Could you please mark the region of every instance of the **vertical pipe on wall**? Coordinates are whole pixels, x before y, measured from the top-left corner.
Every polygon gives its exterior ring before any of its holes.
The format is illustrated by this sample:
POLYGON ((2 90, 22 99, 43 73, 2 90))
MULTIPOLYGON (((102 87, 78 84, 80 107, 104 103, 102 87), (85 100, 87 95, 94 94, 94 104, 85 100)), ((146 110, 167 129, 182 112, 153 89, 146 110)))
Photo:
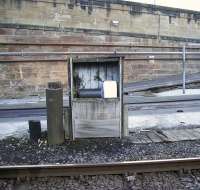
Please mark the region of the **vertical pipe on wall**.
POLYGON ((72 106, 73 90, 73 82, 72 67, 72 57, 69 58, 68 67, 68 80, 69 78, 68 82, 69 86, 68 84, 69 88, 69 106, 70 104, 69 109, 69 137, 72 141, 73 137, 73 133, 72 118, 72 106))
POLYGON ((69 101, 70 109, 70 136, 69 134, 70 138, 70 139, 74 139, 74 133, 75 135, 74 130, 73 120, 72 117, 73 119, 72 113, 73 115, 72 110, 73 98, 74 94, 72 93, 74 93, 73 78, 73 60, 71 56, 69 59, 69 65, 68 70, 69 68, 68 76, 69 74, 69 79, 70 93, 69 91, 70 97, 69 101))
POLYGON ((182 67, 183 73, 182 78, 183 76, 182 83, 183 83, 182 86, 183 94, 185 94, 185 89, 186 89, 185 85, 186 81, 186 48, 184 44, 183 49, 182 54, 183 52, 182 57, 183 55, 182 64, 183 69, 182 67))
POLYGON ((123 61, 122 57, 120 57, 119 62, 119 69, 120 69, 119 73, 120 77, 119 75, 120 81, 120 85, 119 83, 120 88, 119 92, 120 94, 119 93, 120 99, 120 137, 126 136, 124 134, 124 126, 125 128, 123 118, 124 117, 123 108, 123 61))

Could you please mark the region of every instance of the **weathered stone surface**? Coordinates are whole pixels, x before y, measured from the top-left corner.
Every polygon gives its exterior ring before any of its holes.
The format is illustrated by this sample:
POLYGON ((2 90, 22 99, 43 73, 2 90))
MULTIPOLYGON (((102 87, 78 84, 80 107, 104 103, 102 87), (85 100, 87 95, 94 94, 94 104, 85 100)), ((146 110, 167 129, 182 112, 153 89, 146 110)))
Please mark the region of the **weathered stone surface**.
MULTIPOLYGON (((72 4, 70 0, 60 0, 59 2, 45 3, 45 1, 14 1, 14 2, 10 0, 1 2, 1 15, 0 19, 1 23, 7 23, 28 24, 53 27, 58 27, 61 32, 65 27, 70 28, 75 28, 103 30, 117 32, 123 32, 147 35, 187 38, 200 38, 199 30, 200 24, 199 18, 200 13, 199 12, 183 10, 178 10, 170 8, 158 7, 135 3, 125 3, 122 1, 110 1, 108 9, 104 1, 93 1, 93 5, 90 6, 86 0, 84 5, 82 1, 74 3, 72 7, 67 5, 72 4), (113 19, 119 21, 119 25, 112 24, 113 19), (100 5, 96 4, 100 2, 100 5)), ((26 34, 27 30, 23 32, 26 34)))
MULTIPOLYGON (((93 5, 90 5, 90 1, 84 1, 86 4, 81 1, 77 1, 63 0, 47 3, 43 1, 25 1, 21 0, 15 1, 10 0, 6 1, 0 1, 0 51, 35 51, 39 52, 56 51, 152 51, 181 51, 176 46, 181 46, 186 42, 200 42, 200 14, 199 12, 160 7, 129 2, 117 1, 110 1, 106 3, 103 1, 93 1, 93 5), (112 23, 112 21, 120 21, 117 26, 112 23), (77 45, 81 43, 86 45, 77 45), (99 44, 95 46, 90 44, 99 44), (106 44, 101 46, 100 44, 106 44), (165 46, 165 48, 159 48, 165 46)), ((67 56, 33 56, 13 57, 0 57, 0 77, 1 81, 0 92, 0 97, 11 97, 41 94, 49 81, 62 81, 65 91, 67 88, 67 56)), ((131 82, 155 78, 180 73, 182 69, 180 57, 173 56, 154 56, 154 59, 147 56, 126 56, 124 71, 124 82, 131 82), (166 58, 161 60, 158 58, 166 58), (171 58, 171 60, 166 59, 171 58)), ((187 60, 187 72, 192 73, 200 71, 200 65, 197 60, 187 60)), ((199 51, 198 47, 192 51, 199 51)), ((200 58, 196 55, 195 58, 200 58)))

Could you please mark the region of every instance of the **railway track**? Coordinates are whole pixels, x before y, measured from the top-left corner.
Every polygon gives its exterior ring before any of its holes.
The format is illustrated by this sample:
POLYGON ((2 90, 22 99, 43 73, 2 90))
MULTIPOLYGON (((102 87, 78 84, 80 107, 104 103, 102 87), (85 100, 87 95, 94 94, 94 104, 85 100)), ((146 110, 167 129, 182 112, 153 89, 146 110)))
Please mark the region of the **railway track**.
MULTIPOLYGON (((128 105, 129 111, 139 110, 145 107, 156 107, 156 109, 168 109, 172 107, 175 109, 182 108, 190 108, 198 110, 200 103, 200 99, 198 95, 189 95, 187 96, 158 97, 137 97, 125 96, 124 100, 124 104, 128 105), (158 103, 160 106, 160 108, 158 108, 158 103)), ((42 103, 34 105, 35 104, 31 104, 11 105, 0 105, 0 119, 12 118, 16 118, 35 117, 37 120, 37 117, 46 117, 46 106, 45 102, 42 102, 42 103)), ((68 101, 64 101, 64 109, 68 107, 68 101)))
POLYGON ((117 162, 113 163, 91 164, 68 164, 46 165, 28 165, 6 166, 0 166, 0 178, 9 178, 32 177, 40 177, 61 176, 84 175, 94 175, 115 174, 136 173, 153 172, 172 171, 197 169, 200 169, 200 157, 198 158, 188 158, 176 159, 156 160, 134 161, 117 162))

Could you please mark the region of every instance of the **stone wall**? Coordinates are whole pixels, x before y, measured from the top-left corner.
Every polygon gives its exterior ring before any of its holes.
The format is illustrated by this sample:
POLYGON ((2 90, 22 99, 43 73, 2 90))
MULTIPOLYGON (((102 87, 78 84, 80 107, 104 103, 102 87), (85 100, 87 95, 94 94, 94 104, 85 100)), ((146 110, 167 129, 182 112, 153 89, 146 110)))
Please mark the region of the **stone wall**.
MULTIPOLYGON (((183 44, 196 43, 200 43, 200 13, 198 12, 176 9, 119 1, 86 0, 82 1, 64 0, 45 0, 41 1, 21 0, 2 0, 0 3, 0 51, 35 51, 40 52, 53 51, 180 51, 183 44)), ((0 58, 0 97, 14 97, 32 95, 43 93, 48 81, 62 81, 63 85, 67 88, 67 56, 26 56, 16 57, 6 56, 0 58)), ((124 62, 125 82, 129 82, 161 77, 168 75, 176 74, 181 72, 181 57, 167 56, 126 56, 124 62)), ((188 63, 187 72, 193 73, 200 71, 199 56, 188 57, 188 63)), ((187 50, 191 51, 200 51, 196 46, 187 50)))

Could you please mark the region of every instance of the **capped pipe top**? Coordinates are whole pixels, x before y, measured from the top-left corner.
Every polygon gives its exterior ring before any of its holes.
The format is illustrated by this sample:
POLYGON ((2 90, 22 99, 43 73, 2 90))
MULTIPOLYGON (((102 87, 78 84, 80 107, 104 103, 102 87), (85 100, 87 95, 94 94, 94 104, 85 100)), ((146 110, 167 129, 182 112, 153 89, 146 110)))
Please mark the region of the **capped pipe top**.
POLYGON ((62 85, 60 81, 55 81, 57 82, 48 82, 48 88, 51 89, 58 89, 62 88, 62 85))

